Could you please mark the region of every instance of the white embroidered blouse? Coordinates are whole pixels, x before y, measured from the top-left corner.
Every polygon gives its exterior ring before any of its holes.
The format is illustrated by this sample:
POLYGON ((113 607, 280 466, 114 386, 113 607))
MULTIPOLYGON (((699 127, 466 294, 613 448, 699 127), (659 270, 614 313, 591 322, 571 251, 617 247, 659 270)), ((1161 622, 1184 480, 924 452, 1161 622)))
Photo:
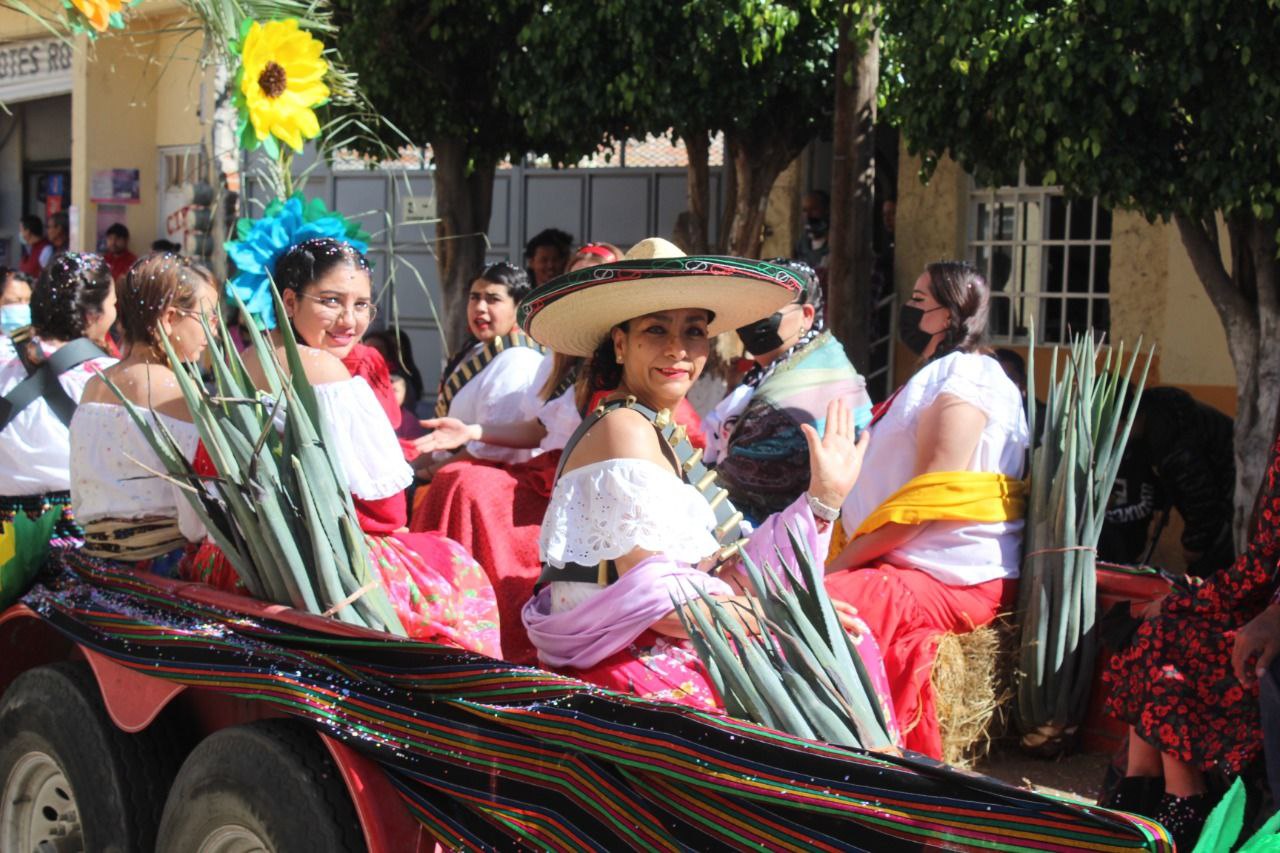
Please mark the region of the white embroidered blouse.
MULTIPOLYGON (((96 402, 80 404, 70 424, 70 460, 72 505, 77 519, 82 524, 104 519, 129 520, 148 518, 176 518, 181 533, 188 541, 199 542, 207 535, 203 524, 179 488, 152 472, 165 472, 163 464, 123 405, 96 402)), ((193 460, 200 440, 197 429, 193 424, 143 409, 143 416, 164 426, 173 437, 184 457, 193 460)))
MULTIPOLYGON (((718 544, 712 532, 716 524, 715 513, 696 489, 665 468, 647 460, 623 457, 590 464, 563 474, 555 485, 540 531, 540 557, 545 563, 562 569, 568 562, 589 566, 624 556, 637 548, 663 555, 676 562, 694 565, 717 550, 718 544)), ((600 591, 596 585, 570 582, 551 582, 552 612, 571 609, 600 591)))

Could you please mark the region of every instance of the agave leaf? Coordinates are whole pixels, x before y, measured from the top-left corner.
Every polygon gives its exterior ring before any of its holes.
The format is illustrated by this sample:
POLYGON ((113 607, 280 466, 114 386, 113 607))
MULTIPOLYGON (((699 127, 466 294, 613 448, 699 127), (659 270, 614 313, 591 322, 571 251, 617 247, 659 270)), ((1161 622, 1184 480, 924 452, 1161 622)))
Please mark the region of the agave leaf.
POLYGON ((1268 819, 1249 840, 1240 847, 1237 853, 1261 853, 1265 851, 1280 850, 1280 827, 1280 811, 1268 819))
POLYGON ((1244 810, 1247 797, 1242 780, 1238 776, 1225 796, 1212 811, 1207 819, 1198 841, 1193 849, 1193 853, 1217 853, 1231 850, 1243 829, 1244 810))
MULTIPOLYGON (((352 594, 345 591, 339 580, 334 554, 324 537, 312 536, 310 542, 314 559, 313 564, 319 587, 319 603, 328 610, 352 594)), ((304 488, 300 489, 301 502, 307 524, 313 530, 319 528, 319 523, 314 502, 305 486, 305 475, 302 471, 302 463, 295 456, 290 461, 299 480, 304 483, 304 488)), ((365 622, 350 604, 338 609, 333 615, 341 621, 353 624, 364 626, 365 622)))
MULTIPOLYGON (((679 609, 691 618, 704 641, 712 650, 712 658, 720 668, 732 690, 740 695, 742 704, 749 709, 749 718, 758 721, 772 728, 779 728, 778 722, 768 704, 749 678, 746 670, 736 654, 731 650, 722 633, 716 629, 696 601, 689 599, 679 609)), ((707 609, 707 614, 715 612, 710 608, 716 604, 710 597, 703 595, 701 590, 694 588, 703 603, 711 602, 707 609)))

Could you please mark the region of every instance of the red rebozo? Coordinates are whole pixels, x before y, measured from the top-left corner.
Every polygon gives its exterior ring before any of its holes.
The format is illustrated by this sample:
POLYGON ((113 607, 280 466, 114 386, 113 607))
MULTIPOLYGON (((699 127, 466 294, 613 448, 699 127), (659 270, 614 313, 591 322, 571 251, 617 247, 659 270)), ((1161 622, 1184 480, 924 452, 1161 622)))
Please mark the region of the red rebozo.
MULTIPOLYGON (((416 503, 410 528, 415 531, 435 531, 464 546, 484 568, 495 591, 501 620, 503 658, 514 663, 536 664, 536 652, 523 627, 521 612, 541 571, 538 542, 540 526, 547 508, 561 451, 553 449, 526 462, 508 466, 480 461, 463 461, 446 465, 435 475, 425 496, 416 503)), ((683 399, 675 415, 677 422, 685 426, 691 443, 700 448, 706 446, 697 411, 683 399)))

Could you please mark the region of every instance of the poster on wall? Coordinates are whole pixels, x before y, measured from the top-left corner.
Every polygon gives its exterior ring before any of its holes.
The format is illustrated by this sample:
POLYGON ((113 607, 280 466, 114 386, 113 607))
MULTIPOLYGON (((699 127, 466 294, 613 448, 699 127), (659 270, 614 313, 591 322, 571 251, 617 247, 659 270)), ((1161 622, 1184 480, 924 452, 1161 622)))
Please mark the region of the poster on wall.
POLYGON ((140 169, 110 169, 93 171, 90 187, 90 201, 113 204, 134 204, 140 202, 140 169))
POLYGON ((97 206, 95 229, 95 251, 102 252, 106 250, 106 232, 114 224, 126 225, 127 213, 126 207, 121 204, 101 204, 97 206))

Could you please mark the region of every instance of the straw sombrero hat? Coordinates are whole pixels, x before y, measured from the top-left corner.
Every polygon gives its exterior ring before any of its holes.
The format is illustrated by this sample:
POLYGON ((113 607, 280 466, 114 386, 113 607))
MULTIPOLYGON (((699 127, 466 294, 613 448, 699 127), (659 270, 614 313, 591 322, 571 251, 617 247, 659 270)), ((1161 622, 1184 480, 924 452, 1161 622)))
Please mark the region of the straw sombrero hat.
POLYGON ((535 289, 519 304, 518 323, 536 341, 563 355, 590 356, 614 325, 661 310, 701 307, 714 313, 707 332, 712 335, 739 328, 767 316, 795 300, 805 284, 794 272, 768 262, 731 257, 684 255, 676 246, 660 238, 649 238, 635 245, 619 262, 594 266, 563 275, 535 289))

